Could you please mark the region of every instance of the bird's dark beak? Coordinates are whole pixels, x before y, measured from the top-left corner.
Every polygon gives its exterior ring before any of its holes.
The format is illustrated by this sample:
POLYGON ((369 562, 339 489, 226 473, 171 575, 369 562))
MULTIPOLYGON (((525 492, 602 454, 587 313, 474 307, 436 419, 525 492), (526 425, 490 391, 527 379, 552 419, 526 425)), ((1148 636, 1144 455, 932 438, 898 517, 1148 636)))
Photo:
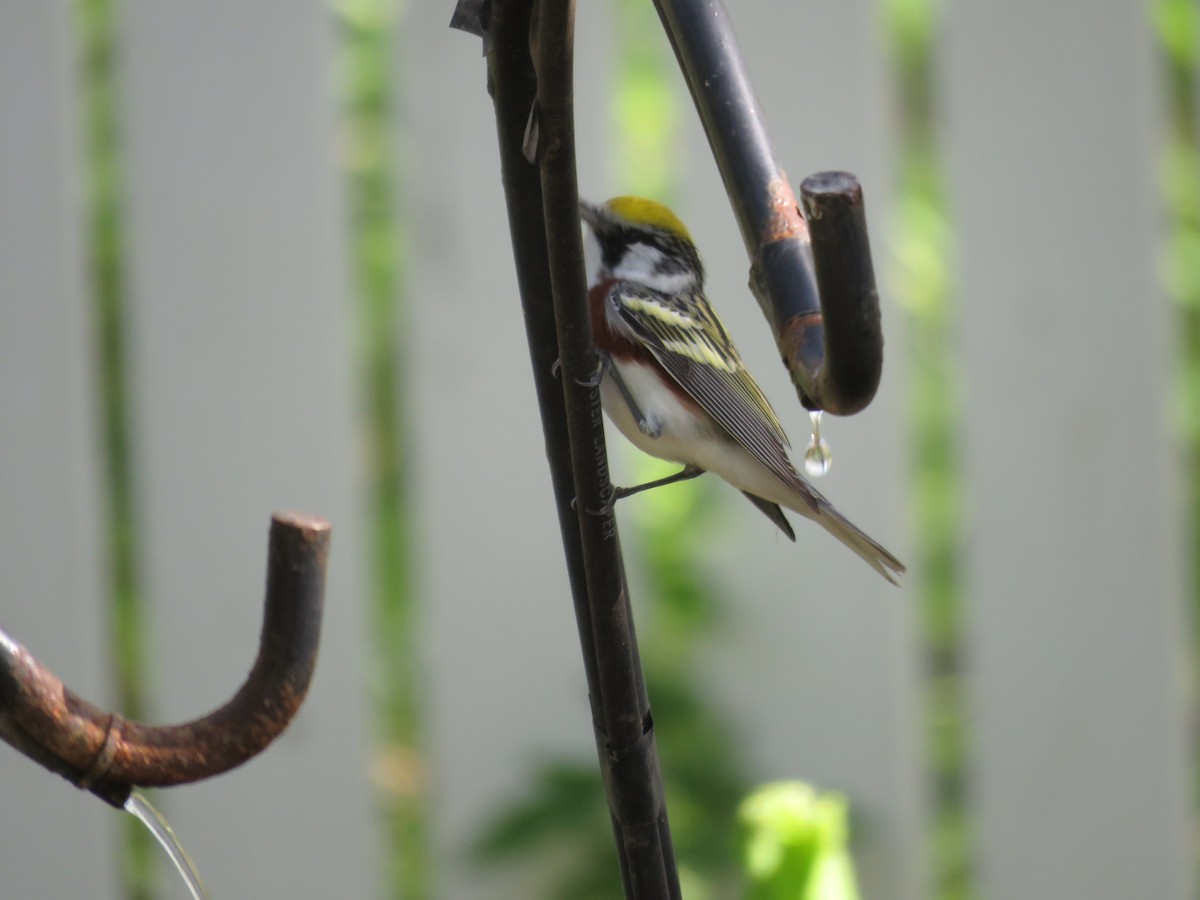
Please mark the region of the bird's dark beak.
POLYGON ((601 207, 581 199, 580 202, 580 209, 581 217, 593 230, 597 230, 602 219, 601 207))

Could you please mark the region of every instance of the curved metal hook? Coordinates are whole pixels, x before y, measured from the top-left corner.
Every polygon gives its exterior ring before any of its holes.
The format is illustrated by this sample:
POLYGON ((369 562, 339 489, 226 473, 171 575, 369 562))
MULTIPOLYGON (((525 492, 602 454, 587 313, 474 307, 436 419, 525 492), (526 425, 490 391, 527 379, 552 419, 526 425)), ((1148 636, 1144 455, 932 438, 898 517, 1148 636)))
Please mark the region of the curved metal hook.
POLYGON ((845 416, 860 411, 873 400, 881 375, 883 342, 861 192, 852 174, 822 173, 803 182, 804 219, 783 171, 777 166, 756 99, 726 11, 718 0, 654 0, 708 136, 752 262, 751 287, 774 332, 777 343, 803 406, 845 416))
POLYGON ((840 416, 862 411, 875 396, 882 372, 883 342, 878 294, 875 285, 861 189, 855 176, 844 172, 828 172, 810 176, 800 185, 808 233, 805 237, 790 236, 761 243, 755 254, 751 272, 751 287, 773 327, 778 345, 803 405, 809 409, 823 409, 840 416))
POLYGON ((135 786, 172 786, 201 780, 234 769, 260 752, 288 726, 306 694, 316 664, 331 525, 322 518, 294 513, 278 513, 272 517, 263 625, 258 656, 245 683, 228 703, 200 719, 174 726, 147 726, 100 710, 79 697, 0 628, 0 738, 33 760, 113 805, 121 808, 135 786))

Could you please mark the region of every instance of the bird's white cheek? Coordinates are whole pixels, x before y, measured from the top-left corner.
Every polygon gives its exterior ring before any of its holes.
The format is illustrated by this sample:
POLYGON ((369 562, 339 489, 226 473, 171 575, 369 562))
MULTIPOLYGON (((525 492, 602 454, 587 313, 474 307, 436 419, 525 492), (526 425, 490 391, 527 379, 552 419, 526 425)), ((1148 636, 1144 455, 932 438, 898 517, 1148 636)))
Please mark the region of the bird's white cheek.
POLYGON ((617 264, 612 268, 612 276, 617 279, 644 285, 661 293, 676 294, 697 287, 695 272, 670 265, 667 257, 659 248, 640 242, 633 242, 628 248, 617 264))

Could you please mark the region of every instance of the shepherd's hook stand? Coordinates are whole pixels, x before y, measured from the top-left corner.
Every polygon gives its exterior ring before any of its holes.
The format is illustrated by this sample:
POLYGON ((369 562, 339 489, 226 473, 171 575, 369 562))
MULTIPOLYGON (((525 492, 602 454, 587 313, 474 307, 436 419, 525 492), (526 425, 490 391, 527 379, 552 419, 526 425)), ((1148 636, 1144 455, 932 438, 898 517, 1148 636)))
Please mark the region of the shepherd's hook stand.
MULTIPOLYGON (((599 365, 586 304, 573 127, 574 0, 459 0, 450 25, 481 36, 488 65, 488 88, 494 100, 503 183, 528 342, 583 657, 600 766, 604 780, 625 896, 639 900, 679 900, 680 892, 647 693, 642 672, 615 522, 607 500, 612 494, 598 389, 590 377, 599 365)), ((750 257, 752 289, 766 315, 803 406, 846 416, 868 405, 879 384, 883 345, 860 188, 852 175, 831 172, 808 179, 802 187, 803 213, 774 157, 727 15, 718 0, 654 0, 705 126, 750 257)))
POLYGON ((148 726, 99 709, 77 696, 5 631, 0 628, 0 738, 34 761, 120 809, 135 787, 166 787, 198 781, 227 772, 257 755, 284 731, 302 704, 315 668, 322 614, 325 578, 331 530, 325 519, 296 513, 278 513, 272 518, 263 624, 258 657, 246 681, 229 702, 201 719, 174 726, 148 726))

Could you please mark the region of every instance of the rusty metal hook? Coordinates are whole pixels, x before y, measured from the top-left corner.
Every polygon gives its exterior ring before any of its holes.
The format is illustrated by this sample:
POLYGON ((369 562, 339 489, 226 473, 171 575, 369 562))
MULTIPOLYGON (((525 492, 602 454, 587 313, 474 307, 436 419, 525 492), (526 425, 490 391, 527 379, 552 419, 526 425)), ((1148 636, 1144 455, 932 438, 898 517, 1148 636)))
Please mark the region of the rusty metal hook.
POLYGON ((844 416, 860 411, 873 399, 881 377, 883 341, 861 191, 856 179, 847 173, 820 173, 802 183, 803 216, 785 175, 776 163, 758 105, 727 14, 720 0, 654 0, 692 95, 727 190, 751 261, 751 287, 772 329, 803 406, 844 416))
POLYGON ((773 328, 779 349, 804 406, 846 416, 860 411, 870 403, 878 387, 882 369, 883 341, 880 312, 867 234, 861 187, 853 174, 827 171, 807 178, 801 184, 802 203, 809 235, 768 240, 757 247, 751 271, 751 287, 773 328))
POLYGON ((135 786, 164 787, 197 781, 230 771, 259 753, 287 727, 303 700, 315 668, 323 603, 325 574, 331 530, 326 519, 295 513, 278 513, 272 516, 263 625, 258 656, 245 683, 228 703, 204 717, 175 726, 147 726, 98 709, 68 690, 59 679, 0 628, 0 738, 33 760, 116 807, 122 807, 135 786))

